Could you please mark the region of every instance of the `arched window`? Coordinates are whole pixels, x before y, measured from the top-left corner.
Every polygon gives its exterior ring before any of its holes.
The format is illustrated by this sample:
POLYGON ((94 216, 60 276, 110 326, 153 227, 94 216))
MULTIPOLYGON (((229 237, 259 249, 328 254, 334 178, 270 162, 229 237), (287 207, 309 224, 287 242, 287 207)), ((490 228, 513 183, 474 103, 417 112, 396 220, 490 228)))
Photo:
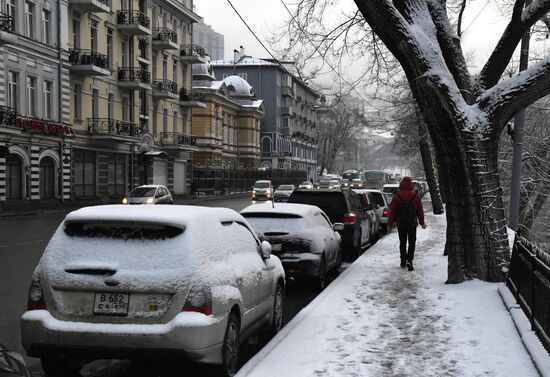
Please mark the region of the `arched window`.
POLYGON ((271 152, 271 139, 268 137, 266 137, 262 139, 262 141, 261 148, 262 152, 271 152))
POLYGON ((23 195, 23 166, 21 158, 14 154, 12 154, 6 158, 6 199, 22 199, 23 195))
POLYGON ((55 194, 55 163, 51 157, 45 156, 40 161, 40 199, 49 199, 54 198, 55 194))

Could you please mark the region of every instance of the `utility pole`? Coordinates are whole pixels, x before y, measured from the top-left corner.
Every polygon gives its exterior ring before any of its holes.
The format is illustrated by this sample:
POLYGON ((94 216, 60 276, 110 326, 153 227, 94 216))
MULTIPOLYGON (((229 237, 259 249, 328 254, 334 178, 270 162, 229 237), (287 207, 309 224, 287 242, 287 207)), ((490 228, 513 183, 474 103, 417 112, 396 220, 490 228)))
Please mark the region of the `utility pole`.
MULTIPOLYGON (((508 226, 514 231, 518 231, 520 204, 521 186, 522 164, 523 150, 524 130, 525 110, 523 109, 516 113, 514 120, 513 145, 513 151, 512 174, 510 199, 509 208, 509 222, 508 226)), ((529 56, 530 28, 524 34, 521 41, 520 64, 519 68, 520 72, 527 69, 529 56)), ((525 7, 529 6, 531 0, 525 1, 525 7)))

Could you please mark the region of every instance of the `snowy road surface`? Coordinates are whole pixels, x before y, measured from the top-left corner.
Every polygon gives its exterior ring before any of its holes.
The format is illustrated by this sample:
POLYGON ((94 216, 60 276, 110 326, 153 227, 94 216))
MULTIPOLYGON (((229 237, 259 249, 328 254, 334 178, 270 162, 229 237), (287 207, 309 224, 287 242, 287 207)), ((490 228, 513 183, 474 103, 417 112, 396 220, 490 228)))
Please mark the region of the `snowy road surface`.
POLYGON ((445 237, 445 216, 426 215, 427 230, 419 229, 414 272, 399 268, 398 238, 395 231, 366 252, 305 309, 301 312, 263 349, 241 369, 237 377, 302 376, 490 376, 539 376, 521 341, 512 321, 497 292, 498 284, 471 281, 458 285, 444 285, 446 278, 446 257, 442 256, 445 237))

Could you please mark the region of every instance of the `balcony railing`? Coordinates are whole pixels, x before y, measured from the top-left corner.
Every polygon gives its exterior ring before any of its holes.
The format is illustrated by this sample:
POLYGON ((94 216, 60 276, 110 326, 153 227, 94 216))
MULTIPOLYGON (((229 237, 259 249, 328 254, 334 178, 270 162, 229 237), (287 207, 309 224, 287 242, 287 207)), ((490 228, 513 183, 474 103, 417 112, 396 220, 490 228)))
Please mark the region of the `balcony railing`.
POLYGON ((117 23, 120 25, 131 25, 133 24, 140 25, 148 29, 150 28, 150 18, 145 14, 139 11, 135 10, 119 10, 117 13, 117 23))
POLYGON ((152 86, 153 90, 162 91, 164 91, 177 95, 178 93, 177 83, 169 80, 154 80, 152 84, 152 86))
POLYGON ((152 40, 155 41, 171 41, 175 43, 177 43, 177 33, 168 28, 162 27, 164 28, 157 28, 153 29, 153 33, 152 40))
POLYGON ((69 60, 71 64, 78 65, 92 65, 97 66, 104 69, 109 69, 109 60, 107 55, 103 54, 97 52, 92 50, 78 49, 71 49, 69 55, 69 60))
POLYGON ((0 12, 0 31, 2 31, 10 33, 14 33, 15 31, 15 22, 14 17, 10 16, 10 15, 0 12))
POLYGON ((15 124, 17 113, 15 108, 3 106, 0 106, 0 125, 16 126, 15 125, 15 124))
POLYGON ((145 84, 150 84, 150 72, 146 70, 141 68, 125 67, 120 67, 118 70, 118 81, 138 81, 145 84))
POLYGON ((185 88, 181 88, 180 91, 180 101, 198 101, 200 102, 204 100, 204 95, 202 94, 204 93, 191 91, 185 88))
POLYGON ((190 44, 192 45, 183 45, 181 51, 180 55, 183 57, 188 56, 199 56, 203 57, 207 54, 205 49, 204 48, 200 46, 195 44, 190 44))
POLYGON ((138 125, 134 123, 107 118, 88 118, 88 132, 96 134, 106 134, 126 136, 139 137, 141 133, 138 125))
POLYGON ((176 132, 161 132, 160 134, 161 144, 182 145, 196 145, 196 139, 194 136, 180 133, 176 132))

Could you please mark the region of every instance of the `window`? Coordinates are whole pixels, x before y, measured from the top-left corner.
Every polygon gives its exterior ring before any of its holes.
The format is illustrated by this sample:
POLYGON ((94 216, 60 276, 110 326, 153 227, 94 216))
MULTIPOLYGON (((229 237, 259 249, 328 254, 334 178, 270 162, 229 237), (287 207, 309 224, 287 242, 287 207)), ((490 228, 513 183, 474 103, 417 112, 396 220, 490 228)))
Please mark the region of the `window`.
POLYGON ((81 120, 82 118, 82 108, 81 104, 82 92, 82 86, 79 84, 75 84, 74 89, 74 116, 76 120, 81 120))
POLYGON ((168 111, 165 107, 165 109, 163 109, 163 132, 166 133, 168 132, 168 111))
POLYGON ((99 118, 99 113, 98 115, 99 107, 99 93, 98 89, 93 89, 92 92, 92 118, 99 118))
POLYGON ((36 78, 29 76, 27 76, 26 84, 27 88, 27 115, 30 116, 35 116, 36 114, 36 78))
POLYGON ((9 71, 8 74, 8 94, 7 103, 8 107, 11 107, 17 110, 18 108, 18 94, 17 90, 18 80, 18 73, 13 71, 9 71))
POLYGON ((73 21, 73 48, 78 49, 80 48, 80 20, 76 18, 74 18, 73 21))
POLYGON ((178 112, 174 112, 173 115, 173 132, 178 132, 178 112))
POLYGON ((127 67, 128 65, 127 59, 128 53, 128 43, 127 41, 123 39, 121 42, 121 61, 122 67, 127 67))
POLYGON ((106 39, 107 47, 107 56, 109 67, 113 67, 113 30, 109 28, 107 28, 107 41, 106 39))
POLYGON ((157 57, 158 57, 156 53, 154 52, 153 51, 152 58, 152 67, 153 79, 154 81, 157 77, 157 57))
POLYGON ((121 154, 111 154, 109 157, 108 175, 109 193, 110 197, 119 197, 123 196, 126 192, 125 174, 125 164, 126 166, 125 156, 121 154))
POLYGON ((153 106, 153 110, 152 114, 153 118, 153 134, 156 135, 157 133, 157 117, 158 105, 154 104, 153 106))
POLYGON ((140 115, 147 116, 148 116, 147 96, 147 92, 145 89, 141 89, 139 94, 140 98, 140 115))
POLYGON ((173 60, 173 64, 172 71, 173 75, 172 80, 174 83, 177 83, 178 76, 177 71, 178 67, 177 64, 177 60, 173 60))
POLYGON ((114 119, 114 95, 113 93, 109 93, 108 96, 108 118, 110 119, 114 119))
POLYGON ((96 155, 95 151, 74 150, 73 161, 73 182, 72 187, 73 193, 76 198, 89 197, 95 197, 96 193, 95 188, 96 176, 95 165, 96 155))
POLYGON ((25 35, 30 38, 34 38, 34 30, 33 26, 34 16, 34 4, 26 0, 25 5, 25 35))
POLYGON ((123 96, 122 99, 122 120, 124 121, 128 121, 129 119, 129 99, 127 96, 123 96))
POLYGON ((15 1, 17 0, 7 0, 7 14, 12 17, 16 20, 16 14, 15 1))
POLYGON ((91 26, 91 32, 90 36, 91 40, 90 42, 91 50, 93 51, 97 51, 98 33, 97 28, 98 24, 97 21, 93 20, 92 19, 91 26))
POLYGON ((50 44, 51 39, 50 30, 51 19, 51 15, 50 11, 46 10, 42 10, 42 42, 46 44, 50 44))
POLYGON ((163 53, 163 68, 162 66, 163 72, 163 77, 162 75, 163 80, 167 80, 167 69, 168 59, 167 55, 164 55, 163 53))
POLYGON ((48 119, 53 119, 52 114, 52 82, 48 81, 44 81, 43 86, 44 109, 44 118, 50 120, 48 119))

